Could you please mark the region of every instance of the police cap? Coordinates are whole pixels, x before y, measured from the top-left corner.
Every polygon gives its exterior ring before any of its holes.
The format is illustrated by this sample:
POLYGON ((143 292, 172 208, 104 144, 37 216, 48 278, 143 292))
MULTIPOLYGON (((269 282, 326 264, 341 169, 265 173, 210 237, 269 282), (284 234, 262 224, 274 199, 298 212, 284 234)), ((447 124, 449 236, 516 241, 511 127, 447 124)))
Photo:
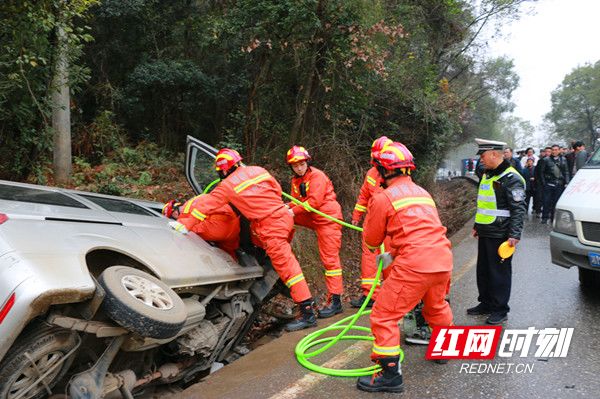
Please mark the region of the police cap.
POLYGON ((507 143, 503 142, 476 138, 475 140, 478 146, 478 148, 477 155, 481 155, 484 152, 490 150, 495 150, 502 151, 506 148, 508 148, 507 143))

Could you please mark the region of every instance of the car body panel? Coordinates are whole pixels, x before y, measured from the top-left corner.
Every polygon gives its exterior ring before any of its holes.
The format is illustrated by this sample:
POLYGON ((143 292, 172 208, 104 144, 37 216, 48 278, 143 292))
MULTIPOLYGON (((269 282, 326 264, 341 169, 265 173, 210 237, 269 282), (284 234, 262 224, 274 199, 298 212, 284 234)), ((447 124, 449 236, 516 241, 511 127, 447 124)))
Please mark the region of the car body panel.
POLYGON ((594 270, 600 270, 596 267, 591 266, 588 256, 590 252, 600 253, 600 242, 587 240, 583 232, 583 223, 600 224, 600 167, 588 164, 579 170, 567 186, 556 204, 556 210, 565 210, 571 212, 575 221, 576 231, 576 237, 556 231, 550 232, 550 245, 552 260, 554 264, 564 267, 569 268, 574 266, 594 270))
POLYGON ((4 322, 0 324, 0 360, 24 326, 34 317, 45 312, 52 305, 81 301, 92 296, 95 289, 95 284, 89 272, 85 257, 91 252, 97 250, 109 250, 123 254, 139 262, 172 288, 214 284, 225 282, 260 278, 265 274, 261 266, 242 267, 224 251, 210 245, 195 234, 183 235, 169 227, 169 220, 156 212, 163 204, 88 193, 82 193, 89 196, 133 203, 144 208, 143 214, 136 214, 108 211, 88 199, 80 196, 80 192, 0 180, 0 190, 13 186, 22 189, 32 189, 44 192, 62 194, 79 202, 81 207, 62 206, 0 199, 0 212, 7 215, 9 219, 0 225, 0 306, 14 292, 18 292, 15 303, 4 322))

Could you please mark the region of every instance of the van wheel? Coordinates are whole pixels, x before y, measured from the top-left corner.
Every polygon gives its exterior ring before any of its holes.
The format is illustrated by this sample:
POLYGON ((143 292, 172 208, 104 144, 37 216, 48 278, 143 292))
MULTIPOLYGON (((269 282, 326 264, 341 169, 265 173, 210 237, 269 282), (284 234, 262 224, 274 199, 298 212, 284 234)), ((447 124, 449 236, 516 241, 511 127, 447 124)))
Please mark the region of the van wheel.
POLYGON ((74 353, 60 365, 55 368, 44 380, 45 384, 40 383, 31 387, 36 380, 60 361, 76 346, 76 333, 66 330, 44 326, 40 324, 29 333, 17 339, 0 365, 0 399, 8 399, 21 396, 27 399, 35 399, 47 396, 46 386, 51 389, 59 381, 63 378, 75 356, 74 353))
POLYGON ((593 270, 582 268, 578 268, 579 272, 579 280, 582 287, 591 288, 600 287, 600 271, 593 270))
POLYGON ((145 272, 127 266, 113 266, 106 269, 99 277, 99 282, 106 292, 106 296, 103 302, 103 308, 111 319, 123 327, 144 337, 160 339, 172 338, 181 330, 187 317, 187 312, 184 304, 180 297, 169 287, 165 283, 145 272))

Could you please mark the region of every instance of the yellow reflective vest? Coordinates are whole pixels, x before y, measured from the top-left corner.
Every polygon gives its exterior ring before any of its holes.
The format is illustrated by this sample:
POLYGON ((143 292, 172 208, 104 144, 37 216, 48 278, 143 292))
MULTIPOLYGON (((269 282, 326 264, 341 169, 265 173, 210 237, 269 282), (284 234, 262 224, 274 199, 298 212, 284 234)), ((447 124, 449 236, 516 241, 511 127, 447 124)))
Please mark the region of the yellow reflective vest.
POLYGON ((507 209, 497 209, 497 204, 493 183, 508 174, 513 173, 520 178, 525 186, 525 181, 515 168, 510 165, 505 171, 498 175, 487 178, 485 172, 483 175, 480 182, 477 200, 477 211, 475 221, 478 224, 493 224, 497 217, 510 217, 510 211, 507 209))

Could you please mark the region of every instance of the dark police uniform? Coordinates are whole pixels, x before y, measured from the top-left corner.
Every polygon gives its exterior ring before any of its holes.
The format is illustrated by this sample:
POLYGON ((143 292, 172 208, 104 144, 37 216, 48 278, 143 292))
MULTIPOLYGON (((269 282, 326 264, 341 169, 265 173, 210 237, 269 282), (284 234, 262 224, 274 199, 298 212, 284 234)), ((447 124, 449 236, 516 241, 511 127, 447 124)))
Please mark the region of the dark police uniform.
MULTIPOLYGON (((523 220, 526 213, 525 204, 525 182, 523 178, 505 159, 495 170, 486 170, 480 181, 478 196, 478 208, 474 228, 479 236, 477 267, 477 282, 479 294, 479 311, 468 314, 491 314, 487 321, 491 324, 496 324, 505 319, 510 309, 508 304, 511 288, 512 266, 512 257, 502 260, 498 254, 498 247, 509 238, 520 239, 523 226, 523 220)), ((488 149, 501 150, 503 143, 495 142, 490 146, 488 141, 481 140, 479 154, 488 149)))

